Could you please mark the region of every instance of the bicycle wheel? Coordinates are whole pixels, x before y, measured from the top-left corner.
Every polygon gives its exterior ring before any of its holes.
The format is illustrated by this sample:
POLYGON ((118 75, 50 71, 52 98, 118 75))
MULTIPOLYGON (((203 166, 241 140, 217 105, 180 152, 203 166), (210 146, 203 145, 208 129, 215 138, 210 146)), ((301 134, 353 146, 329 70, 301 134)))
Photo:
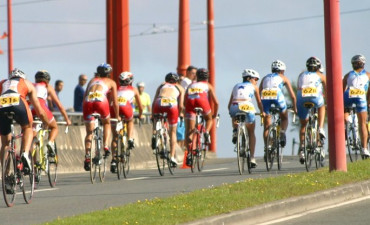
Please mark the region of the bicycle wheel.
POLYGON ((40 143, 38 142, 36 137, 35 137, 32 142, 32 154, 35 164, 34 170, 35 168, 35 189, 37 189, 38 188, 41 181, 42 175, 42 170, 41 161, 40 143))
POLYGON ((311 168, 312 162, 312 160, 314 156, 314 136, 311 125, 308 123, 305 128, 304 152, 305 160, 305 165, 307 172, 309 172, 311 168))
POLYGON ((15 202, 16 192, 16 187, 18 175, 17 170, 16 164, 16 160, 14 152, 10 150, 9 146, 8 148, 4 150, 2 165, 2 186, 3 194, 5 202, 8 207, 12 207, 13 206, 15 202))
POLYGON ((155 151, 157 165, 160 176, 162 176, 164 175, 164 171, 167 159, 165 159, 163 150, 162 148, 163 144, 161 135, 157 134, 160 132, 158 131, 157 130, 156 141, 157 145, 155 151))
POLYGON ((128 146, 128 144, 127 140, 128 140, 126 136, 123 136, 123 155, 124 155, 123 166, 124 177, 127 178, 130 171, 130 158, 131 150, 127 147, 125 148, 124 146, 128 146))
POLYGON ((277 140, 276 129, 270 127, 268 133, 267 140, 266 144, 267 143, 266 161, 266 167, 267 171, 270 171, 272 168, 275 157, 275 153, 278 149, 277 148, 278 143, 277 140))
POLYGON ((98 139, 93 139, 91 149, 90 156, 91 154, 90 165, 90 179, 92 184, 95 183, 98 171, 100 170, 100 153, 99 144, 100 144, 98 139))
POLYGON ((192 140, 191 149, 191 172, 194 173, 195 171, 196 166, 198 162, 198 160, 197 156, 199 151, 200 135, 197 129, 196 131, 194 131, 192 140))
POLYGON ((34 192, 34 181, 35 176, 34 163, 33 158, 31 153, 29 153, 28 156, 29 159, 31 164, 29 170, 30 171, 25 171, 25 169, 24 167, 22 172, 21 170, 21 181, 23 182, 22 189, 24 199, 27 204, 30 204, 32 200, 34 192))
POLYGON ((351 154, 354 153, 352 149, 353 148, 353 144, 354 140, 352 138, 352 132, 353 130, 351 128, 351 124, 348 122, 346 122, 346 145, 348 153, 348 155, 350 159, 351 162, 353 162, 355 158, 353 157, 355 156, 351 154))
POLYGON ((322 167, 324 167, 324 157, 322 153, 323 150, 322 147, 319 147, 319 150, 316 151, 315 156, 315 161, 316 169, 318 169, 322 167))
POLYGON ((49 183, 52 188, 55 187, 57 179, 57 175, 58 159, 58 153, 57 148, 56 141, 54 141, 54 146, 55 156, 53 157, 48 154, 47 157, 48 169, 47 171, 49 183))
POLYGON ((241 129, 243 128, 239 126, 238 129, 237 144, 236 142, 237 153, 238 167, 240 175, 241 175, 244 173, 245 169, 245 158, 246 154, 245 149, 246 151, 246 145, 244 129, 241 129))
POLYGON ((280 144, 279 137, 277 139, 277 144, 276 155, 278 170, 281 170, 282 166, 283 154, 283 148, 280 144))
POLYGON ((124 147, 122 142, 122 138, 121 134, 119 134, 117 142, 117 149, 115 159, 116 157, 117 171, 117 177, 119 180, 124 177, 124 166, 123 164, 125 159, 124 158, 124 154, 123 149, 124 147))
POLYGON ((203 169, 206 156, 206 152, 208 148, 208 144, 205 143, 204 132, 205 132, 205 128, 202 124, 202 128, 201 129, 202 131, 200 135, 200 139, 198 147, 199 147, 199 151, 197 153, 197 164, 198 170, 200 173, 203 169))

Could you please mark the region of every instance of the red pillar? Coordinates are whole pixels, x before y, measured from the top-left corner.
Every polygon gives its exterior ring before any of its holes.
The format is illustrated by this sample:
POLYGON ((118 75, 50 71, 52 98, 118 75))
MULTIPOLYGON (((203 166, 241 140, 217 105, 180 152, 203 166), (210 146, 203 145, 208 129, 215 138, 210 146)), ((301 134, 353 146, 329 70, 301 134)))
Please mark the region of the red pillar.
POLYGON ((178 47, 178 60, 177 73, 185 75, 187 67, 191 64, 190 61, 190 25, 189 4, 189 0, 179 0, 179 26, 178 47))
POLYGON ((106 54, 107 60, 106 60, 112 67, 113 68, 115 67, 113 61, 113 0, 106 0, 106 43, 106 54))
POLYGON ((13 69, 13 40, 12 23, 12 2, 11 0, 7 0, 7 4, 8 22, 8 59, 8 66, 9 74, 13 69))
MULTIPOLYGON (((210 84, 215 88, 216 83, 215 76, 215 56, 214 35, 214 1, 212 0, 207 0, 207 26, 208 48, 208 66, 210 78, 209 79, 210 84)), ((214 152, 216 152, 216 124, 214 123, 212 127, 210 132, 212 141, 210 146, 210 150, 214 152)), ((211 105, 213 109, 213 103, 211 100, 211 105)))
POLYGON ((340 19, 339 0, 324 0, 325 33, 326 56, 327 74, 327 91, 326 93, 327 97, 328 121, 329 152, 329 170, 347 171, 345 144, 344 121, 344 105, 343 101, 342 78, 341 44, 340 19))
POLYGON ((113 78, 117 83, 119 78, 119 74, 124 71, 130 71, 130 57, 129 34, 129 0, 114 0, 113 3, 113 34, 112 32, 113 38, 113 62, 114 66, 113 71, 113 78))

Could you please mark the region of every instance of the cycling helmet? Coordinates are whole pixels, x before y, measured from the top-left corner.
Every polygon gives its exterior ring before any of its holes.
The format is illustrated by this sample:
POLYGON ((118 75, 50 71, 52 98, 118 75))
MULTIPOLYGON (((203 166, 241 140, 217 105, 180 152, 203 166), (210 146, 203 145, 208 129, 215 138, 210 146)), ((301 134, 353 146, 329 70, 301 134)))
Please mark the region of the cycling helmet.
POLYGON ((15 78, 19 78, 17 77, 21 78, 26 79, 26 74, 22 71, 16 68, 12 70, 9 75, 9 79, 15 78))
POLYGON ((356 55, 352 57, 351 62, 352 64, 357 63, 359 62, 364 64, 366 63, 366 59, 365 56, 360 54, 361 55, 356 55))
POLYGON ((279 60, 276 60, 272 62, 271 68, 272 72, 277 72, 282 71, 284 70, 285 72, 286 68, 286 67, 285 63, 279 60))
POLYGON ((198 69, 196 73, 197 79, 199 81, 207 80, 209 77, 209 72, 208 70, 204 68, 199 68, 201 69, 198 69))
POLYGON ((310 57, 306 62, 306 66, 308 71, 311 72, 315 72, 321 68, 321 63, 320 59, 319 59, 316 57, 310 57))
POLYGON ((137 83, 137 85, 138 89, 140 87, 145 87, 145 83, 144 82, 141 82, 137 83))
POLYGON ((37 71, 36 75, 35 73, 35 78, 36 82, 38 80, 44 80, 48 82, 50 82, 50 78, 51 80, 49 72, 45 70, 39 70, 41 71, 37 71))
POLYGON ((259 73, 256 71, 252 69, 245 69, 242 74, 243 79, 244 77, 248 77, 257 78, 259 79, 259 73))
POLYGON ((128 85, 132 83, 133 79, 133 74, 131 72, 125 71, 126 72, 122 72, 119 77, 120 81, 121 84, 128 85))
POLYGON ((99 75, 99 76, 103 77, 107 77, 112 71, 112 67, 109 65, 111 64, 103 63, 101 64, 97 67, 97 72, 99 75))
POLYGON ((179 80, 179 75, 175 73, 172 72, 168 73, 165 77, 165 81, 169 83, 177 83, 179 80))

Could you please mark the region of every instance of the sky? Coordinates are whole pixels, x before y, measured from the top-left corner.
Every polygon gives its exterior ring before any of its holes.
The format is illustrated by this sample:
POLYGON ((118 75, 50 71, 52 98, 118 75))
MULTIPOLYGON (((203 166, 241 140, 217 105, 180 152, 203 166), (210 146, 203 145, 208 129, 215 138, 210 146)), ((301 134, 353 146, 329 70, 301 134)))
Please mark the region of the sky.
MULTIPOLYGON (((263 76, 270 72, 270 63, 276 59, 282 60, 287 66, 286 75, 294 84, 300 72, 305 69, 305 61, 311 56, 319 56, 325 67, 325 51, 323 5, 323 0, 214 0, 215 19, 216 92, 219 99, 221 119, 217 134, 217 156, 222 157, 235 157, 231 140, 232 130, 227 105, 233 85, 241 81, 242 69, 251 68, 256 70, 263 76)), ((24 71, 32 82, 36 70, 45 69, 51 73, 52 83, 59 78, 65 82, 65 87, 59 96, 66 109, 73 106, 73 91, 77 83, 78 74, 85 73, 91 78, 98 64, 106 61, 105 0, 13 0, 13 30, 14 66, 24 71)), ((130 0, 130 52, 131 70, 134 74, 134 83, 145 80, 147 92, 152 96, 165 75, 171 71, 176 71, 177 63, 178 33, 178 0, 130 0)), ((361 53, 370 58, 370 46, 368 40, 370 33, 370 1, 366 0, 340 0, 341 22, 342 64, 343 74, 351 69, 350 60, 353 55, 361 53)), ((206 11, 206 0, 190 0, 191 44, 191 64, 200 67, 207 67, 206 11)), ((7 76, 7 40, 0 40, 0 48, 6 52, 0 56, 0 80, 7 76)), ((6 0, 0 2, 0 34, 7 30, 6 0)), ((257 140, 256 156, 261 156, 263 152, 262 129, 258 124, 256 130, 257 140)), ((284 155, 292 152, 291 140, 298 137, 296 130, 288 135, 288 143, 284 155)))

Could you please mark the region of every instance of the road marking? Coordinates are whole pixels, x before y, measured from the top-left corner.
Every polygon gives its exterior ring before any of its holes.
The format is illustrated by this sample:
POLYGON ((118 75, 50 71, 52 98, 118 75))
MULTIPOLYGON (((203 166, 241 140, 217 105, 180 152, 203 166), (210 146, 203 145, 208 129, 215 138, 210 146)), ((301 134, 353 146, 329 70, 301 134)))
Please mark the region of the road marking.
MULTIPOLYGON (((47 188, 49 189, 44 189, 38 190, 40 189, 34 190, 34 193, 37 192, 51 191, 58 190, 58 188, 47 188)), ((30 191, 26 191, 26 193, 30 193, 30 191)))
POLYGON ((133 180, 141 180, 149 178, 150 177, 139 177, 137 178, 133 178, 125 179, 130 181, 133 180))
POLYGON ((210 172, 215 171, 226 170, 229 168, 219 168, 215 169, 203 170, 203 172, 210 172))
POLYGON ((370 196, 364 196, 366 197, 359 198, 341 203, 333 205, 320 208, 311 210, 301 213, 274 220, 268 222, 257 224, 260 225, 268 225, 286 221, 289 220, 297 218, 310 214, 326 210, 339 207, 350 204, 370 199, 370 196))

